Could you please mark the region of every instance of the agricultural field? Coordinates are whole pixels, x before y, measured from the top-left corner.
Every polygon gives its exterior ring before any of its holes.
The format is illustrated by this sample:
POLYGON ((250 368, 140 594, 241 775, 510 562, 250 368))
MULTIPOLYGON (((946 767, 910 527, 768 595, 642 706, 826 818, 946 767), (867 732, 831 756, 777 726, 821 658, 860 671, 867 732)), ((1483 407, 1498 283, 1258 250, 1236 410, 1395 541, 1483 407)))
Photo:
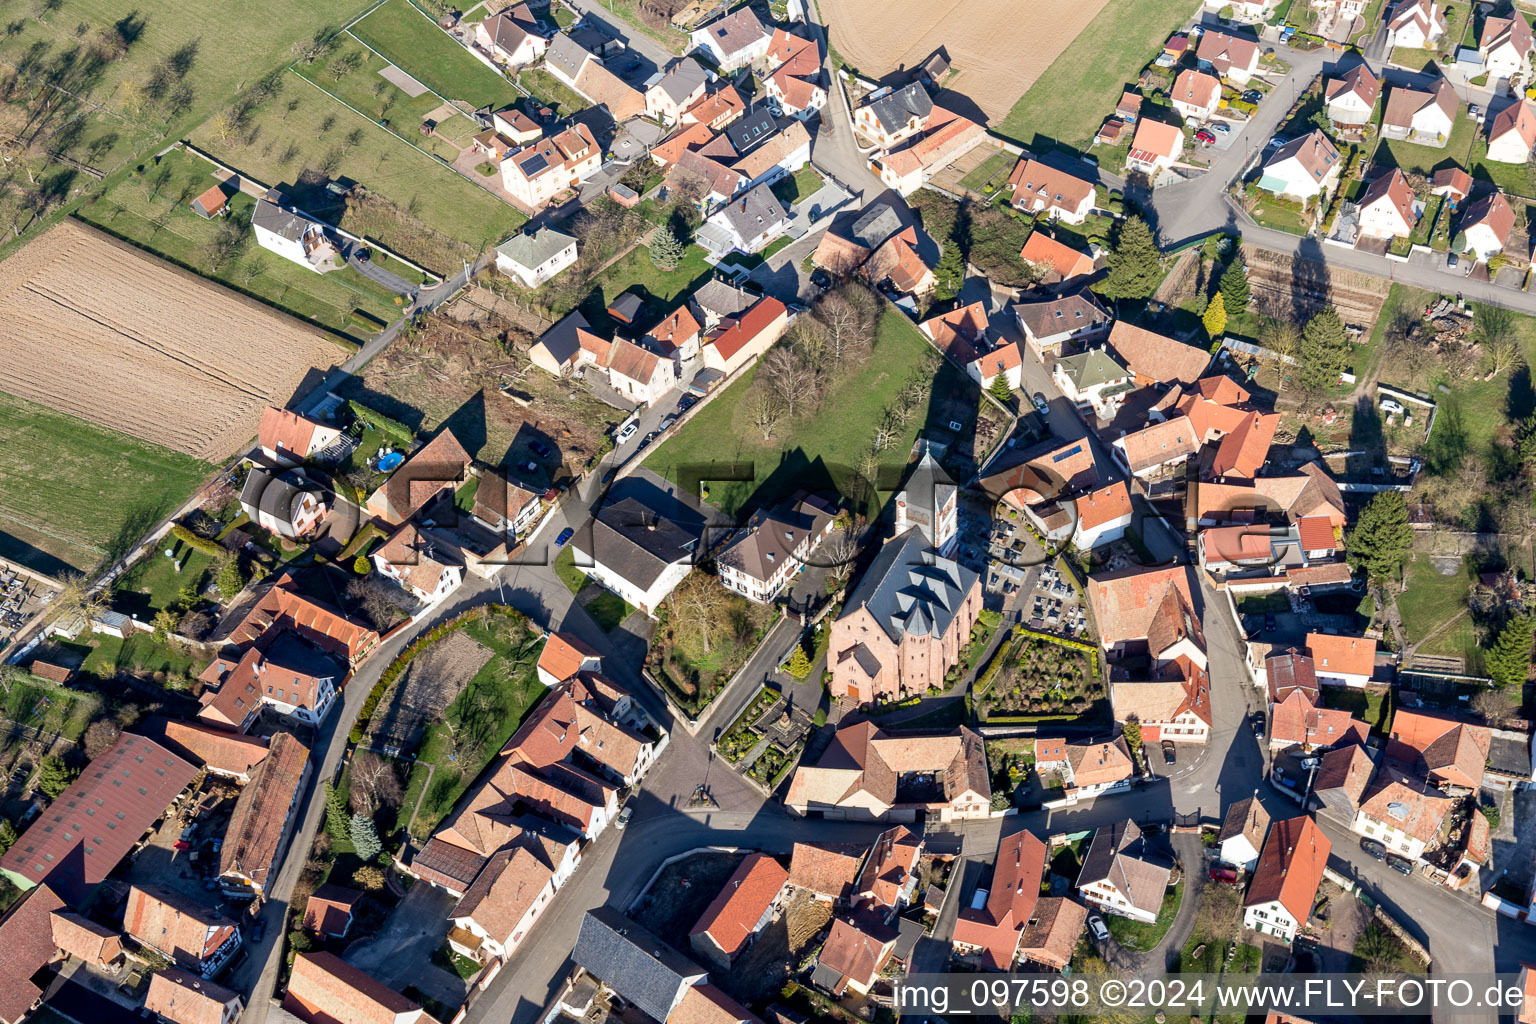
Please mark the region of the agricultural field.
POLYGON ((400 316, 398 296, 346 266, 321 275, 257 246, 248 224, 256 200, 239 192, 228 198, 230 213, 224 220, 206 220, 191 211, 189 201, 217 182, 208 163, 178 150, 164 156, 154 170, 141 177, 127 177, 78 212, 82 220, 291 315, 314 322, 355 342, 400 316))
MULTIPOLYGON (((829 0, 819 8, 828 26, 829 42, 839 56, 865 76, 876 80, 894 71, 917 67, 942 45, 952 61, 952 72, 941 84, 977 105, 993 123, 1007 114, 1009 110, 1106 5, 1107 0, 969 0, 963 5, 932 4, 926 0, 829 0)), ((1112 0, 1128 9, 1145 7, 1147 0, 1112 0)), ((1103 74, 1105 69, 1097 66, 1093 73, 1103 74)))
POLYGON ((320 331, 155 258, 75 221, 58 225, 4 262, 0 275, 0 320, 9 327, 0 345, 0 390, 208 462, 226 458, 249 440, 262 407, 286 404, 336 362, 341 351, 320 331))
POLYGON ((515 102, 521 95, 506 79, 483 64, 450 38, 408 0, 388 0, 348 29, 352 35, 393 62, 422 84, 445 99, 465 101, 473 109, 489 105, 497 108, 515 102))
MULTIPOLYGON (((1027 90, 994 127, 1002 135, 1043 153, 1053 142, 1086 149, 1104 119, 1112 113, 1123 89, 1135 82, 1140 69, 1156 56, 1167 37, 1185 23, 1200 5, 1194 0, 1111 0, 1106 4, 1085 4, 1083 11, 1097 11, 1091 21, 1068 33, 1060 29, 1048 35, 1051 60, 1028 73, 1027 90), (1055 43, 1057 36, 1071 43, 1063 48, 1055 43)), ((1039 19, 1019 19, 1032 36, 1039 35, 1039 19)))
MULTIPOLYGON (((217 120, 194 129, 190 141, 222 161, 270 186, 282 186, 295 204, 313 216, 368 238, 441 274, 458 270, 462 258, 472 258, 508 237, 526 219, 509 205, 402 138, 417 131, 417 122, 382 127, 366 117, 353 112, 312 81, 296 72, 282 76, 278 93, 249 109, 236 132, 225 133, 217 120), (328 180, 362 185, 362 190, 340 200, 322 187, 328 180)), ((329 89, 339 85, 309 68, 329 89)))

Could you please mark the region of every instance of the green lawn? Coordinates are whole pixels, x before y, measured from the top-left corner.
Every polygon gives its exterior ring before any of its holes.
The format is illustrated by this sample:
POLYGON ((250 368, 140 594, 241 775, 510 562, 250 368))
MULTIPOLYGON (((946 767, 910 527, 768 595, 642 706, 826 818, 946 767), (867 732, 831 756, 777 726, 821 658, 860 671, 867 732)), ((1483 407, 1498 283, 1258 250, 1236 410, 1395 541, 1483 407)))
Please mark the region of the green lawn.
POLYGON ((1431 196, 1425 204, 1423 215, 1415 226, 1409 241, 1417 245, 1428 245, 1431 232, 1436 222, 1441 207, 1445 200, 1443 196, 1431 196))
POLYGON ((578 593, 587 583, 587 577, 575 564, 574 548, 568 544, 556 557, 553 564, 553 570, 557 576, 568 588, 574 594, 578 593))
POLYGON ((85 422, 8 395, 0 394, 0 554, 53 573, 66 568, 89 569, 106 553, 121 554, 158 520, 178 506, 215 468, 205 462, 85 422))
POLYGON ((1311 222, 1309 216, 1290 202, 1277 199, 1258 191, 1256 204, 1251 212, 1254 220, 1263 226, 1299 235, 1306 235, 1311 222))
POLYGON ((640 16, 638 0, 610 0, 610 11, 622 17, 626 23, 657 42, 670 52, 676 54, 684 53, 690 47, 690 39, 689 35, 676 29, 668 22, 652 25, 640 16))
POLYGON ((37 680, 31 683, 17 683, 0 695, 0 714, 11 721, 38 728, 44 734, 59 734, 71 740, 78 740, 101 705, 101 699, 94 694, 64 689, 49 681, 37 680))
POLYGON ((441 100, 429 90, 413 98, 381 76, 380 72, 390 66, 389 62, 352 37, 346 34, 339 36, 336 48, 326 60, 311 64, 295 63, 292 70, 371 118, 408 128, 420 123, 427 114, 441 105, 441 100))
POLYGON ((488 104, 498 108, 515 101, 520 95, 507 80, 477 60, 450 38, 430 19, 407 0, 388 0, 348 30, 357 38, 383 55, 431 90, 448 99, 462 100, 477 108, 488 104))
POLYGON ((791 206, 816 193, 824 184, 823 180, 817 172, 808 166, 792 175, 784 177, 773 183, 771 190, 780 201, 791 206))
POLYGON ((1325 687, 1320 690, 1321 704, 1326 707, 1345 710, 1369 725, 1375 734, 1385 736, 1389 732, 1390 720, 1390 703, 1383 694, 1341 687, 1325 687))
MULTIPOLYGON (((252 115, 253 142, 240 135, 222 142, 209 125, 192 132, 193 143, 238 169, 272 185, 284 185, 296 204, 312 215, 378 241, 385 246, 440 273, 458 270, 460 262, 505 239, 526 217, 416 147, 347 108, 297 74, 288 75, 284 95, 257 108, 252 115), (294 185, 306 172, 322 180, 344 178, 360 183, 381 203, 349 206, 316 185, 294 185)), ((415 122, 396 128, 403 135, 416 130, 415 122)))
POLYGON ((610 633, 615 629, 635 610, 617 595, 603 588, 582 604, 604 633, 610 633))
MULTIPOLYGON (((909 374, 931 357, 932 347, 903 314, 889 306, 879 325, 872 355, 861 373, 843 380, 812 415, 780 428, 777 438, 767 443, 751 427, 742 404, 757 371, 755 366, 656 448, 644 465, 663 476, 696 492, 705 476, 709 502, 731 517, 748 506, 763 507, 801 487, 815 488, 823 483, 847 485, 867 451, 873 431, 909 374), (712 467, 748 479, 706 481, 712 467)), ((893 470, 902 465, 924 417, 915 414, 882 460, 893 470)), ((934 394, 964 388, 969 382, 942 371, 934 394)))
POLYGON ((1373 35, 1379 25, 1382 7, 1385 0, 1370 0, 1363 13, 1363 18, 1355 32, 1350 36, 1349 45, 1361 45, 1373 35))
POLYGON ((1491 182, 1508 195, 1536 199, 1536 185, 1533 181, 1528 162, 1515 164, 1486 160, 1487 143, 1480 135, 1474 142, 1468 164, 1469 173, 1477 180, 1491 182))
POLYGON ((209 572, 216 562, 212 556, 194 550, 169 535, 119 579, 113 603, 116 610, 135 615, 141 620, 150 621, 157 612, 175 603, 184 592, 199 594, 210 581, 209 572), (181 572, 176 571, 176 561, 181 562, 181 572), (166 557, 165 550, 173 551, 173 557, 166 557))
POLYGON ((778 252, 792 244, 796 240, 788 236, 783 236, 764 248, 761 253, 762 258, 765 260, 771 257, 778 252))
POLYGON ((1123 89, 1134 83, 1140 70, 1159 53, 1165 40, 1194 14, 1200 5, 1192 0, 1111 0, 1019 100, 997 128, 998 133, 1038 152, 1049 149, 1051 141, 1081 148, 1087 146, 1105 117, 1113 111, 1123 89))
POLYGON ((81 672, 95 677, 105 683, 114 678, 119 671, 179 674, 194 676, 208 663, 208 658, 196 656, 172 642, 161 643, 148 633, 136 632, 123 639, 102 635, 96 636, 93 649, 81 666, 81 672))
POLYGON ((553 108, 560 116, 565 117, 591 106, 584 98, 541 68, 521 70, 517 76, 518 82, 544 105, 553 108))
POLYGON ((1405 570, 1405 588, 1398 598, 1397 604, 1407 642, 1415 644, 1439 625, 1465 609, 1472 570, 1471 564, 1464 561, 1460 572, 1450 576, 1441 575, 1435 568, 1427 554, 1415 554, 1405 570))
POLYGON ((990 195, 1006 185, 1013 168, 1018 162, 1017 158, 1006 152, 997 152, 990 156, 974 169, 961 178, 960 184, 965 188, 984 195, 990 195))
POLYGON ((1182 877, 1179 882, 1166 892, 1156 922, 1148 924, 1111 914, 1104 914, 1105 922, 1117 941, 1128 949, 1137 952, 1146 952, 1154 949, 1166 933, 1177 913, 1184 883, 1182 877))
POLYGON ((356 340, 372 334, 401 314, 395 295, 348 267, 320 275, 258 247, 247 226, 256 200, 240 192, 230 196, 228 219, 207 220, 190 211, 189 200, 215 183, 209 163, 177 150, 164 156, 155 171, 141 179, 127 178, 79 213, 81 219, 182 266, 289 313, 356 340), (209 260, 209 249, 228 222, 245 225, 245 239, 236 256, 216 266, 209 260), (163 185, 157 184, 161 173, 170 174, 163 185), (354 316, 354 309, 362 311, 367 317, 354 316))
POLYGON ((705 251, 698 245, 688 245, 683 259, 673 271, 663 271, 652 262, 648 248, 640 244, 592 281, 592 290, 580 305, 584 315, 597 328, 607 321, 606 307, 621 293, 632 290, 644 300, 645 307, 634 323, 641 329, 651 326, 681 303, 683 298, 705 282, 713 271, 705 261, 705 251))
POLYGON ((1401 168, 1404 172, 1431 175, 1436 169, 1447 166, 1464 166, 1473 143, 1476 125, 1473 120, 1462 115, 1458 107, 1458 114, 1453 123, 1453 129, 1446 146, 1442 148, 1420 145, 1402 140, 1383 140, 1376 152, 1375 159, 1380 169, 1390 170, 1394 166, 1401 168))

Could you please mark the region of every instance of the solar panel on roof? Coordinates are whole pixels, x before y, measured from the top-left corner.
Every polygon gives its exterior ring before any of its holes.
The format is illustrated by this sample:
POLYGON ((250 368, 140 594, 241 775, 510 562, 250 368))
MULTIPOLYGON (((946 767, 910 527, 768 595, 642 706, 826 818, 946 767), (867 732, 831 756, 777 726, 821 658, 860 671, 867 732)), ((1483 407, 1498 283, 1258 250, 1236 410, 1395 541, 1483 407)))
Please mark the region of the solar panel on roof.
POLYGON ((523 165, 524 174, 531 175, 536 174, 541 172, 548 167, 548 162, 542 153, 536 153, 525 161, 523 165))

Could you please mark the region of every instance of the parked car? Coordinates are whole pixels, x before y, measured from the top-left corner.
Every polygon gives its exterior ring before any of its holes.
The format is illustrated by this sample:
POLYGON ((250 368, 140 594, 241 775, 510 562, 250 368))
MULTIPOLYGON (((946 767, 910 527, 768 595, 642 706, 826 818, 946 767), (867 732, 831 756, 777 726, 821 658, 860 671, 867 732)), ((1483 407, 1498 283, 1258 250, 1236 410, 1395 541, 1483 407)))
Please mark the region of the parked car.
POLYGON ((1361 850, 1368 855, 1378 860, 1384 859, 1387 855, 1386 846, 1377 840, 1368 838, 1361 838, 1359 845, 1361 850))
POLYGON ((574 529, 569 526, 560 532, 556 539, 556 546, 561 547, 570 540, 574 533, 574 529))
POLYGON ((1207 145, 1214 144, 1216 140, 1216 136, 1209 128, 1201 128, 1195 134, 1195 138, 1197 142, 1207 145))
POLYGON ((1221 864, 1213 864, 1209 870, 1209 878, 1213 881, 1231 884, 1236 883, 1238 877, 1236 869, 1230 866, 1221 864))
POLYGON ((1277 627, 1277 622, 1275 614, 1271 612, 1266 612, 1264 620, 1264 630, 1269 631, 1273 630, 1277 627))
POLYGON ((638 424, 633 421, 622 428, 615 437, 616 444, 621 445, 626 443, 638 432, 638 424))
POLYGON ((1208 126, 1210 129, 1219 134, 1226 134, 1230 133, 1230 125, 1223 121, 1212 121, 1208 126))
POLYGON ((678 412, 685 412, 697 403, 697 398, 693 395, 689 394, 683 396, 678 403, 678 412))
POLYGON ((677 415, 667 415, 661 422, 658 429, 664 431, 671 427, 677 420, 677 415))
POLYGON ((1252 722, 1252 726, 1255 736, 1261 739, 1265 736, 1265 731, 1264 712, 1260 711, 1254 714, 1252 722))
POLYGON ((626 827, 633 815, 633 807, 629 805, 625 805, 619 812, 614 821, 615 828, 622 831, 626 827))
POLYGON ((1404 857, 1393 854, 1387 854, 1386 859, 1387 865, 1394 870, 1407 876, 1411 876, 1413 872, 1413 863, 1404 857))
POLYGON ((1042 393, 1036 392, 1032 397, 1032 402, 1036 410, 1042 415, 1049 415, 1049 405, 1042 393))
POLYGON ((251 931, 251 941, 258 944, 263 940, 265 931, 265 920, 259 917, 254 920, 251 931))
POLYGON ((1173 741, 1164 739, 1161 744, 1161 747, 1164 758, 1167 765, 1175 765, 1177 760, 1176 746, 1173 741))
POLYGON ((1109 940, 1110 934, 1101 916, 1095 913, 1090 915, 1087 920, 1090 931, 1096 940, 1102 943, 1109 940))
POLYGON ((1262 101, 1264 94, 1255 89, 1251 89, 1244 92, 1241 97, 1244 102, 1257 104, 1262 101))
POLYGON ((636 451, 642 450, 651 444, 659 435, 659 431, 650 431, 641 441, 636 451))
POLYGON ((537 455, 543 458, 548 458, 552 453, 552 449, 547 445, 538 439, 534 439, 529 442, 530 449, 537 455))
POLYGON ((818 268, 812 272, 810 279, 812 284, 816 287, 823 290, 830 288, 833 282, 831 277, 824 269, 818 268))
POLYGON ((357 251, 356 256, 356 260, 360 263, 368 263, 371 258, 371 250, 364 248, 357 251))

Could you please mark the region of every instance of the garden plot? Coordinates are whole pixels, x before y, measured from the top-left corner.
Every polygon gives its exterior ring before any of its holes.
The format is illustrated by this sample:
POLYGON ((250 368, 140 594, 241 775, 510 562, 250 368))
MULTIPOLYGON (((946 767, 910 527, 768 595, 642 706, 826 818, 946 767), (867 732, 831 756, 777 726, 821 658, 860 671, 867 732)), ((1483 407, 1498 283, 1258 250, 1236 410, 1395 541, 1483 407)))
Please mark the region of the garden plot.
POLYGON ((771 787, 776 779, 798 760, 813 727, 812 719, 805 709, 791 706, 778 691, 764 687, 733 724, 717 745, 718 752, 739 771, 760 784, 771 787))
POLYGON ((1090 716, 1103 716, 1107 708, 1093 648, 1083 644, 1020 628, 1016 630, 1013 646, 1000 651, 977 686, 976 707, 982 721, 1036 722, 1079 721, 1090 716))
POLYGON ((387 710, 377 717, 371 736, 373 744, 393 755, 412 752, 419 746, 429 724, 440 719, 460 693, 493 656, 494 652, 463 631, 457 631, 413 660, 381 702, 387 710))

